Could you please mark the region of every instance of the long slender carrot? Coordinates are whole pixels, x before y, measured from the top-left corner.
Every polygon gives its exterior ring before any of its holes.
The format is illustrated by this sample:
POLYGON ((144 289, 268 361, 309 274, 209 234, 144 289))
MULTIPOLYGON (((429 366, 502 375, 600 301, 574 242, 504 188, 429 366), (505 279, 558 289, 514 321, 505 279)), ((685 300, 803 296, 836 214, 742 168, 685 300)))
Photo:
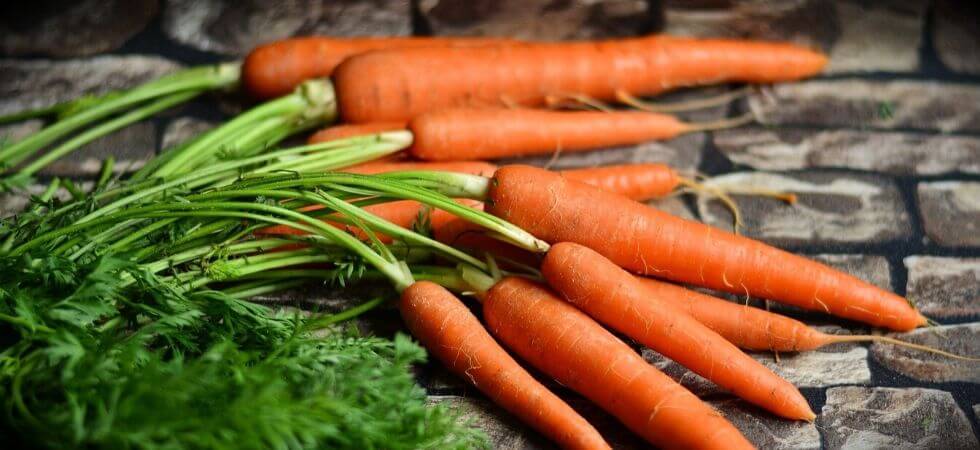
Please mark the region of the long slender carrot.
POLYGON ((602 100, 615 100, 618 94, 650 95, 681 87, 735 81, 765 83, 794 80, 818 73, 828 60, 818 52, 789 44, 730 40, 705 40, 658 36, 640 38, 591 42, 547 43, 523 45, 458 48, 417 48, 371 52, 354 56, 341 63, 334 72, 340 112, 345 121, 357 123, 376 121, 409 120, 421 113, 455 107, 510 106, 541 106, 550 95, 576 94, 602 100))
POLYGON ((687 123, 667 114, 640 111, 561 111, 519 108, 454 108, 436 110, 418 115, 409 122, 408 127, 413 134, 414 142, 408 153, 418 159, 436 161, 503 158, 547 154, 558 152, 578 152, 609 147, 635 144, 647 141, 668 139, 696 131, 733 127, 751 121, 750 116, 705 123, 687 123))
POLYGON ((882 342, 960 359, 976 360, 926 346, 903 341, 885 335, 836 335, 824 333, 797 320, 748 305, 738 304, 662 281, 643 277, 636 277, 644 286, 649 295, 669 302, 740 348, 750 350, 788 352, 806 351, 837 343, 848 342, 882 342))
POLYGON ((640 273, 735 293, 767 298, 798 306, 897 330, 909 330, 926 323, 926 319, 903 298, 822 264, 710 226, 675 217, 624 197, 541 169, 525 166, 509 166, 498 169, 491 182, 486 208, 490 212, 549 242, 573 242, 590 247, 622 267, 640 273))
POLYGON ((571 303, 603 324, 617 330, 712 381, 736 395, 782 417, 799 420, 812 420, 815 416, 807 401, 795 387, 743 352, 724 338, 659 296, 650 295, 641 282, 606 258, 592 250, 579 244, 563 242, 552 246, 541 266, 542 273, 550 285, 571 303))
POLYGON ((583 313, 558 298, 546 288, 530 281, 518 278, 506 278, 493 286, 486 294, 483 305, 484 317, 492 333, 523 359, 566 386, 578 392, 615 416, 633 431, 652 443, 666 448, 731 449, 754 448, 734 426, 718 413, 691 393, 649 364, 625 344, 583 313))
POLYGON ((290 92, 303 81, 314 78, 329 76, 343 60, 353 55, 375 50, 399 48, 435 46, 439 47, 454 46, 491 45, 517 42, 509 39, 494 38, 416 37, 363 37, 337 38, 317 36, 313 37, 300 37, 272 42, 253 49, 245 59, 242 68, 242 80, 248 92, 257 98, 264 99, 280 96, 290 92))
POLYGON ((411 333, 451 371, 475 386, 493 401, 539 432, 568 449, 606 449, 610 448, 600 434, 583 418, 562 400, 535 379, 510 356, 487 332, 481 323, 459 299, 442 287, 431 282, 419 281, 407 288, 401 295, 400 311, 411 333))

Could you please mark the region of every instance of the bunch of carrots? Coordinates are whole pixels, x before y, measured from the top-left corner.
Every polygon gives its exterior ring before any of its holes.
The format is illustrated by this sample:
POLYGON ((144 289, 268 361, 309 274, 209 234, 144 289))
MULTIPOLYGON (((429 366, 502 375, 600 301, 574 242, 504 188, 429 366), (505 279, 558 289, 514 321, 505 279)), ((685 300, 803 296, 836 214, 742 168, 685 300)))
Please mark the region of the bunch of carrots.
MULTIPOLYGON (((339 169, 347 194, 398 185, 384 193, 397 201, 352 206, 304 192, 302 214, 319 222, 270 226, 254 232, 261 235, 335 234, 336 227, 381 246, 408 237, 423 245, 464 248, 477 257, 464 259, 452 276, 417 282, 397 265, 377 263, 401 294, 399 308, 410 331, 446 366, 524 422, 565 448, 609 448, 604 438, 589 423, 529 373, 512 354, 605 409, 650 443, 669 448, 752 449, 752 444, 718 412, 645 361, 613 331, 665 355, 747 401, 787 420, 813 420, 815 415, 799 390, 742 351, 804 351, 839 342, 876 340, 943 353, 883 336, 830 336, 788 317, 698 293, 673 282, 777 301, 892 330, 908 331, 928 322, 906 299, 829 267, 736 234, 666 214, 640 202, 687 189, 729 198, 663 164, 642 164, 555 171, 517 165, 498 167, 485 159, 584 151, 739 125, 752 119, 737 118, 708 123, 686 123, 665 112, 726 102, 730 97, 678 105, 662 105, 639 99, 679 88, 729 82, 766 83, 792 81, 820 73, 827 59, 818 52, 788 44, 653 36, 600 42, 538 43, 504 39, 416 38, 300 38, 268 44, 253 51, 241 66, 241 83, 249 93, 262 100, 288 94, 306 80, 331 76, 336 112, 319 115, 344 121, 310 136, 311 145, 408 129, 412 143, 399 155, 339 169), (482 305, 482 321, 447 288, 475 297, 482 305), (421 219, 430 226, 434 242, 408 233, 421 219), (587 110, 561 109, 570 102, 587 110)), ((163 161, 172 173, 194 154, 163 161)), ((745 190, 793 202, 792 194, 745 190)), ((262 195, 287 195, 277 183, 262 195)))

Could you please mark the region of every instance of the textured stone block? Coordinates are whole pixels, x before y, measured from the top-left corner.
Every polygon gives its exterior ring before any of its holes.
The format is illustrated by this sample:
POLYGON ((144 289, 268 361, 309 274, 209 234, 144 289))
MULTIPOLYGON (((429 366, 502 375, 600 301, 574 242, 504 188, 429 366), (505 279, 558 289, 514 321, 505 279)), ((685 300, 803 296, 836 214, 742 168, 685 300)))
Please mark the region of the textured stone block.
POLYGON ((409 0, 293 0, 278 2, 274 8, 262 0, 233 1, 229 0, 171 0, 163 12, 163 27, 166 34, 176 41, 197 49, 225 54, 245 54, 259 44, 294 36, 313 35, 346 36, 377 35, 406 35, 411 33, 411 20, 409 0))
POLYGON ((827 401, 817 421, 828 449, 927 449, 944 450, 977 448, 978 442, 968 420, 949 392, 918 388, 901 389, 881 387, 837 387, 827 390, 827 401))
POLYGON ((809 125, 891 129, 896 128, 911 128, 925 130, 975 132, 980 131, 980 110, 976 106, 980 101, 980 87, 975 85, 933 81, 875 81, 852 78, 831 80, 814 80, 795 83, 778 84, 750 97, 749 105, 763 124, 802 124, 809 125))
MULTIPOLYGON (((957 381, 975 383, 980 383, 980 362, 955 359, 945 356, 883 343, 876 343, 871 346, 871 353, 877 361, 887 368, 917 380, 936 383, 957 381)), ((980 356, 980 322, 967 324, 936 326, 917 329, 910 332, 893 334, 897 339, 935 348, 956 354, 975 358, 980 356)))
POLYGON ((916 133, 849 130, 810 130, 802 128, 770 128, 753 127, 715 132, 714 143, 732 162, 761 170, 776 171, 821 168, 843 168, 904 175, 933 175, 957 172, 980 174, 980 139, 970 136, 925 135, 916 133))
MULTIPOLYGON (((777 200, 748 195, 737 197, 745 225, 742 231, 745 235, 779 245, 789 245, 827 243, 862 243, 904 239, 911 235, 911 227, 903 201, 894 183, 877 176, 852 175, 833 172, 820 172, 784 175, 760 172, 739 172, 715 177, 707 183, 711 186, 723 187, 735 192, 756 189, 763 189, 794 193, 798 198, 796 205, 789 205, 777 200)), ((699 214, 704 222, 728 230, 732 228, 732 214, 718 202, 703 198, 698 201, 699 214)))
POLYGON ((124 56, 99 56, 87 59, 59 61, 41 60, 0 60, 0 114, 4 114, 49 106, 88 94, 98 94, 113 90, 129 88, 178 69, 179 65, 173 61, 155 56, 128 55, 124 56))
POLYGON ((542 40, 579 39, 637 35, 649 32, 654 24, 649 2, 641 0, 573 0, 557 2, 549 0, 420 0, 418 10, 426 24, 435 35, 502 36, 542 40))
POLYGON ((948 182, 920 183, 917 188, 918 204, 926 233, 930 239, 941 245, 948 246, 980 246, 980 183, 970 182, 947 181, 948 182))
POLYGON ((975 2, 968 2, 952 0, 938 0, 934 2, 932 39, 937 55, 941 62, 952 71, 975 75, 980 74, 980 45, 980 6, 975 2))
POLYGON ((62 57, 90 55, 118 48, 130 38, 145 28, 158 12, 159 5, 157 0, 77 0, 70 2, 49 2, 9 1, 0 6, 0 54, 13 55, 40 55, 62 57))
POLYGON ((908 270, 907 298, 929 317, 936 319, 945 319, 959 317, 980 316, 980 292, 977 285, 980 280, 980 258, 956 258, 921 256, 906 257, 904 263, 908 270))

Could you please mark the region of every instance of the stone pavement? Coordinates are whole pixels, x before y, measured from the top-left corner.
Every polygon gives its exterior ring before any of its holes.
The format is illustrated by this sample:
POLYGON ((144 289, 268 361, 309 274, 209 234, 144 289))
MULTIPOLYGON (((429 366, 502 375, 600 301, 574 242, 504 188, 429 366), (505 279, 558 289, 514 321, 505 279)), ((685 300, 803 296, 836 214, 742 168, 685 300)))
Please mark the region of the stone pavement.
MULTIPOLYGON (((958 1, 702 0, 696 2, 628 0, 404 0, 282 1, 274 8, 259 0, 84 1, 65 2, 65 7, 31 7, 31 2, 10 2, 0 7, 0 113, 42 106, 82 94, 132 85, 178 67, 236 58, 259 42, 298 34, 379 35, 437 34, 502 35, 543 39, 591 38, 634 35, 660 30, 676 34, 788 40, 822 48, 832 57, 828 73, 818 79, 757 90, 739 103, 686 116, 690 120, 705 120, 752 110, 760 124, 734 130, 693 135, 666 142, 560 157, 556 168, 627 162, 661 162, 718 177, 714 183, 764 186, 799 193, 799 204, 792 207, 770 200, 741 197, 747 235, 812 256, 907 297, 941 325, 897 337, 964 354, 980 353, 980 8, 958 1)), ((758 446, 771 449, 976 448, 980 407, 980 365, 880 345, 838 345, 803 355, 752 355, 801 387, 819 416, 815 423, 792 423, 776 419, 730 397, 717 387, 648 349, 638 349, 648 360, 715 405, 758 446)), ((133 170, 154 153, 207 128, 243 107, 240 98, 210 97, 102 139, 49 168, 43 176, 67 176, 83 180, 97 172, 101 158, 113 153, 121 170, 133 170)), ((431 394, 431 401, 456 404, 488 432, 499 448, 539 449, 553 447, 489 403, 480 394, 432 363, 418 369, 419 380, 431 394)), ((365 297, 315 285, 262 301, 326 310, 339 310, 365 297)), ((550 383, 620 448, 643 448, 643 444, 610 417, 560 386, 550 383)), ((716 203, 674 197, 652 205, 727 228, 732 217, 716 203)), ((359 321, 363 330, 388 336, 402 330, 397 312, 388 308, 359 321)), ((868 332, 859 325, 774 305, 779 311, 799 317, 830 332, 868 332)), ((13 139, 39 128, 39 122, 0 127, 0 135, 13 139)), ((23 197, 0 196, 0 214, 10 214, 23 205, 23 197)), ((723 87, 670 95, 674 98, 710 95, 723 87)), ((541 166, 550 158, 523 160, 541 166)))

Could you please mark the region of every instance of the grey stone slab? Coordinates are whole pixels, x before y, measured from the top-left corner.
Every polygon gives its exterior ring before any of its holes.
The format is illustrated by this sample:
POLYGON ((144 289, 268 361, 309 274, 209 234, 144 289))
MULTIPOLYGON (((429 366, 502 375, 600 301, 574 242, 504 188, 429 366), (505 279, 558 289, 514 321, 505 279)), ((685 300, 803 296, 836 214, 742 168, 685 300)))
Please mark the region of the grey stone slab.
POLYGON ((695 171, 702 159, 702 151, 706 138, 702 132, 683 136, 663 142, 652 141, 633 146, 620 147, 583 152, 568 152, 555 155, 508 159, 497 162, 501 164, 526 164, 558 170, 619 164, 648 163, 666 163, 676 170, 687 171, 695 171))
POLYGON ((541 40, 579 39, 635 35, 649 32, 653 23, 649 2, 641 0, 573 0, 557 2, 549 0, 512 0, 490 1, 452 0, 419 0, 418 11, 428 26, 436 35, 503 36, 541 40))
POLYGON ((259 44, 294 36, 313 35, 346 36, 373 35, 406 35, 411 33, 411 21, 410 4, 409 0, 344 0, 336 1, 314 0, 294 0, 277 2, 275 7, 270 7, 267 1, 255 0, 237 1, 231 0, 170 0, 163 13, 163 31, 173 40, 197 49, 225 54, 243 55, 259 44))
MULTIPOLYGON (((980 362, 957 359, 913 349, 906 348, 886 343, 876 343, 871 346, 871 352, 876 361, 889 369, 920 381, 935 382, 947 382, 956 381, 980 383, 980 362)), ((980 322, 967 324, 936 326, 917 329, 911 332, 891 334, 895 338, 916 344, 924 345, 959 355, 980 359, 980 322)))
POLYGON ((119 89, 129 88, 174 71, 180 67, 176 62, 156 56, 127 55, 123 56, 99 56, 91 58, 60 61, 42 60, 0 60, 0 114, 4 114, 49 106, 88 94, 97 94, 119 89))
POLYGON ((90 55, 118 48, 130 38, 145 28, 158 12, 159 4, 158 0, 79 0, 70 2, 6 2, 0 9, 0 54, 11 55, 40 55, 62 57, 90 55))
POLYGON ((831 73, 876 71, 907 72, 916 70, 919 65, 918 50, 920 46, 926 6, 924 2, 913 0, 898 0, 874 2, 818 0, 802 0, 782 1, 737 0, 703 7, 692 6, 687 2, 675 2, 665 10, 666 33, 691 36, 741 38, 786 41, 822 49, 830 55, 830 62, 826 70, 831 73))
MULTIPOLYGON (((735 193, 761 189, 795 193, 798 199, 794 206, 774 199, 748 195, 736 195, 737 202, 741 210, 744 227, 740 230, 747 236, 778 245, 829 243, 856 243, 879 242, 908 238, 911 234, 911 224, 899 191, 893 182, 878 176, 845 174, 834 172, 818 172, 799 174, 778 174, 762 172, 737 172, 716 177, 707 182, 709 186, 723 188, 735 193)), ((719 202, 703 197, 698 200, 699 214, 703 222, 728 230, 732 230, 732 214, 719 202)))
POLYGON ((754 127, 713 132, 714 144, 734 163, 762 170, 774 171, 823 168, 843 168, 904 175, 935 175, 956 172, 975 174, 980 173, 980 139, 970 136, 927 135, 918 133, 847 130, 811 130, 800 128, 769 128, 754 127))
POLYGON ((901 80, 877 81, 853 78, 817 80, 779 84, 750 96, 748 104, 762 124, 802 124, 832 127, 893 129, 902 128, 943 131, 980 132, 980 90, 976 85, 946 82, 901 80))
POLYGON ((918 205, 921 213, 924 228, 929 239, 946 246, 980 246, 980 183, 971 182, 945 181, 943 182, 921 183, 917 186, 918 205))
POLYGON ((921 312, 933 319, 946 319, 958 317, 980 316, 980 292, 978 282, 980 278, 980 258, 964 258, 917 256, 911 256, 904 259, 904 263, 908 271, 907 298, 918 307, 921 312))
POLYGON ((162 135, 160 149, 165 150, 174 147, 218 125, 215 123, 194 118, 183 117, 175 119, 168 123, 162 135))
POLYGON ((783 420, 757 408, 739 399, 730 398, 728 399, 709 400, 708 403, 717 409, 751 442, 758 448, 776 450, 819 450, 821 446, 820 435, 815 424, 811 422, 783 420))
POLYGON ((960 409, 949 392, 930 389, 915 388, 903 389, 880 387, 836 387, 828 390, 826 403, 817 421, 827 449, 894 449, 898 450, 927 449, 943 450, 964 449, 974 449, 978 447, 977 439, 964 412, 960 409))
POLYGON ((96 140, 53 162, 40 172, 41 174, 61 176, 82 176, 98 174, 101 169, 104 159, 110 156, 115 157, 114 173, 126 173, 134 171, 140 168, 155 155, 157 144, 157 130, 155 124, 148 122, 141 122, 129 126, 96 140))
POLYGON ((980 44, 980 8, 976 2, 967 2, 952 0, 938 0, 934 2, 932 38, 936 53, 941 62, 952 71, 976 75, 980 73, 980 44))
MULTIPOLYGON (((762 352, 746 352, 752 357, 795 386, 802 388, 820 388, 848 384, 871 384, 871 375, 867 359, 868 352, 865 347, 852 344, 837 344, 813 351, 794 353, 780 353, 778 363, 774 354, 762 352)), ((700 397, 725 392, 717 385, 671 360, 650 349, 644 348, 641 353, 645 359, 700 397)), ((837 333, 842 332, 839 327, 829 326, 818 326, 820 330, 829 333, 837 333)))

